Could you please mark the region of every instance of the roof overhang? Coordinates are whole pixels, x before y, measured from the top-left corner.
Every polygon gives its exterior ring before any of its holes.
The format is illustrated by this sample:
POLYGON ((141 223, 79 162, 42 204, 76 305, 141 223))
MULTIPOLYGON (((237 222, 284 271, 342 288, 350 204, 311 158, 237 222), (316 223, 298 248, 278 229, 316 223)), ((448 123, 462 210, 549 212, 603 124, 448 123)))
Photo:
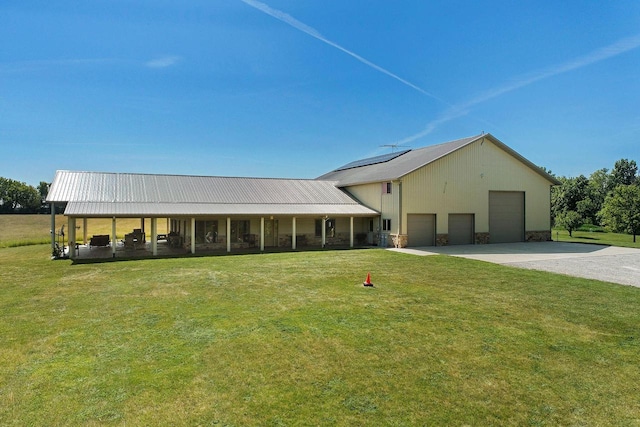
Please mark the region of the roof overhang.
POLYGON ((137 203, 115 202, 72 202, 67 203, 64 215, 74 217, 159 217, 157 218, 184 216, 267 216, 271 215, 292 216, 323 216, 327 215, 340 216, 378 216, 379 212, 357 204, 221 204, 199 203, 137 203))

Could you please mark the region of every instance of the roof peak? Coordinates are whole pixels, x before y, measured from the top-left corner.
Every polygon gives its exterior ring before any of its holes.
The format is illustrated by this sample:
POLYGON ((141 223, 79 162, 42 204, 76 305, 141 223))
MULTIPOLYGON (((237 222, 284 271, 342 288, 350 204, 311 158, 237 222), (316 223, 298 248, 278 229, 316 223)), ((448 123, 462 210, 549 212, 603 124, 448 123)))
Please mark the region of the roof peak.
POLYGON ((405 154, 413 151, 414 152, 431 149, 449 144, 454 145, 463 141, 471 142, 476 140, 481 137, 491 137, 491 134, 482 132, 484 133, 476 135, 457 139, 436 144, 432 144, 414 149, 409 149, 361 159, 348 163, 333 170, 332 172, 335 172, 383 163, 385 163, 395 159, 405 154))

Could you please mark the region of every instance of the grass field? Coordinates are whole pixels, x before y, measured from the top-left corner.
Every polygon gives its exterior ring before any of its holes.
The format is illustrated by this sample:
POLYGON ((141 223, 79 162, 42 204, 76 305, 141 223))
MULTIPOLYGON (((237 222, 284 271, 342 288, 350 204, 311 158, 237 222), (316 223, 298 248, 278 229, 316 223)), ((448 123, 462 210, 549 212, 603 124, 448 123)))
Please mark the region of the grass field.
POLYGON ((640 425, 640 289, 443 256, 419 257, 380 250, 327 251, 173 259, 156 259, 85 264, 49 260, 49 247, 44 245, 0 249, 0 425, 16 426, 33 425, 227 425, 231 426, 272 425, 640 425), (361 286, 370 270, 375 288, 361 286))
MULTIPOLYGON (((50 243, 51 215, 0 215, 0 248, 40 244, 50 243)), ((111 219, 87 219, 87 238, 94 234, 112 234, 111 219)), ((119 239, 123 239, 124 235, 141 226, 141 220, 127 218, 117 220, 116 234, 119 239)), ((56 231, 64 225, 68 238, 68 221, 63 215, 56 215, 56 231)), ((82 243, 83 235, 83 220, 78 220, 77 225, 77 241, 82 243)), ((166 220, 160 219, 158 223, 158 233, 166 233, 166 220)), ((151 229, 150 219, 145 219, 145 230, 149 233, 151 229)))
POLYGON ((636 248, 640 248, 640 236, 636 236, 636 243, 633 242, 633 235, 625 234, 602 232, 580 231, 573 231, 571 237, 566 230, 553 229, 552 236, 554 240, 566 242, 587 243, 636 248))

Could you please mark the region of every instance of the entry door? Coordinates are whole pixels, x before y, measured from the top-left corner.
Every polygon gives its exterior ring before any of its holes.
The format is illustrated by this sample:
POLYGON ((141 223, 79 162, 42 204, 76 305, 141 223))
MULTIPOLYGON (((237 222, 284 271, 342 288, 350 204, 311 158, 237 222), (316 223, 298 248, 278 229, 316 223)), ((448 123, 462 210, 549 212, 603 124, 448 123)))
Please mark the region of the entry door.
POLYGON ((435 214, 407 214, 408 246, 414 247, 427 246, 435 246, 435 214))
POLYGON ((489 194, 489 223, 490 243, 508 243, 524 241, 525 227, 525 192, 490 191, 489 194))
POLYGON ((265 230, 264 234, 265 242, 265 247, 272 247, 277 246, 278 240, 278 220, 265 220, 265 230))

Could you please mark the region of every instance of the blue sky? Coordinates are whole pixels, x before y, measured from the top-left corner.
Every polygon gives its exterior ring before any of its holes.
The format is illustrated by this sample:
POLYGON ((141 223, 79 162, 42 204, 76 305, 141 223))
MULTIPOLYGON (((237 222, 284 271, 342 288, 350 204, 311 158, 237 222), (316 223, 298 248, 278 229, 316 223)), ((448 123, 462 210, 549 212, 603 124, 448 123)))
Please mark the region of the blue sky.
POLYGON ((202 175, 313 178, 353 160, 390 152, 393 144, 415 148, 489 132, 533 162, 563 176, 588 175, 599 168, 612 168, 616 159, 627 158, 640 162, 640 1, 491 1, 229 0, 184 1, 150 0, 32 1, 0 2, 0 176, 33 184, 52 180, 56 169, 202 175))

